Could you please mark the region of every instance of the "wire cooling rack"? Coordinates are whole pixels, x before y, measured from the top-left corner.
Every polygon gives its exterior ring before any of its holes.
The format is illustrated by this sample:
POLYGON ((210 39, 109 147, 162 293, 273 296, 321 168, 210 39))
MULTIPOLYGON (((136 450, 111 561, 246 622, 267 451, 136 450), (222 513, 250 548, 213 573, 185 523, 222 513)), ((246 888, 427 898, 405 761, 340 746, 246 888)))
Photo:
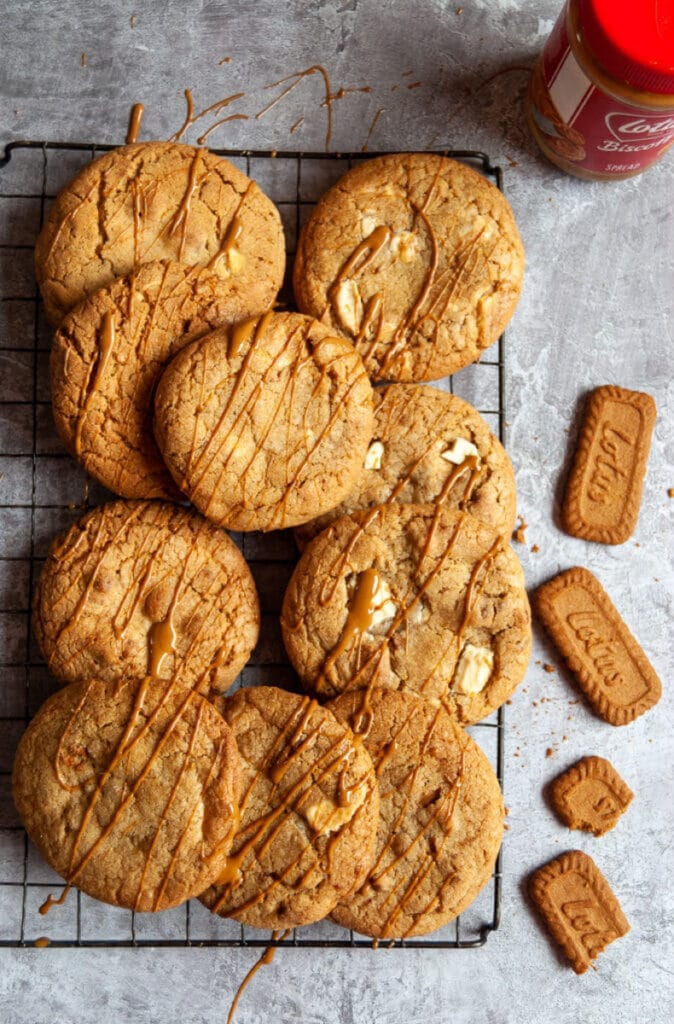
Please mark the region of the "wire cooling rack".
MULTIPOLYGON (((9 144, 0 163, 0 688, 0 946, 30 946, 45 936, 54 947, 169 946, 269 946, 269 934, 211 915, 197 900, 159 914, 137 914, 102 904, 76 891, 44 918, 38 911, 48 894, 60 892, 63 882, 44 863, 22 828, 11 797, 11 768, 16 746, 27 722, 56 685, 49 677, 31 631, 30 598, 53 535, 76 520, 86 508, 113 497, 97 484, 87 480, 83 471, 65 452, 52 425, 47 361, 52 334, 44 316, 33 271, 33 245, 48 208, 58 190, 87 162, 112 147, 92 144, 22 141, 9 144)), ((302 223, 321 194, 351 166, 374 155, 216 150, 254 178, 280 208, 291 258, 302 223)), ((256 577, 263 614, 261 640, 238 683, 293 685, 293 675, 284 652, 278 619, 282 597, 297 556, 291 534, 281 533, 234 535, 256 577)), ((502 862, 500 854, 491 881, 461 918, 428 937, 382 943, 380 947, 471 948, 483 945, 500 923, 502 862)), ((435 385, 463 397, 479 409, 503 443, 505 434, 504 337, 480 361, 435 385)), ((295 930, 289 937, 270 944, 292 947, 372 947, 371 941, 325 921, 295 930)), ((470 730, 486 752, 503 785, 504 713, 502 709, 470 730)), ((439 151, 472 165, 502 189, 502 174, 481 151, 439 151)), ((293 302, 288 279, 281 297, 293 302)))

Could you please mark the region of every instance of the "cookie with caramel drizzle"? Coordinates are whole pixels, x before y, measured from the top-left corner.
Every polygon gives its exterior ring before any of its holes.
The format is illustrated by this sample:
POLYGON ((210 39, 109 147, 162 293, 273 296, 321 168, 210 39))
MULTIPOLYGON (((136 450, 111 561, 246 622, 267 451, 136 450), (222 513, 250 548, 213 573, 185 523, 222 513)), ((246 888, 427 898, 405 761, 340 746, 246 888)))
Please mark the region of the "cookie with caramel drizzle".
POLYGON ((385 503, 436 503, 467 511, 505 536, 512 532, 516 513, 516 485, 512 466, 505 450, 478 412, 463 399, 436 388, 401 384, 374 389, 374 418, 373 438, 365 457, 363 471, 349 495, 335 510, 295 529, 295 537, 301 549, 330 523, 344 515, 385 503))
MULTIPOLYGON (((364 883, 332 911, 332 919, 347 928, 378 938, 404 938, 429 933, 450 922, 470 904, 490 878, 502 839, 504 812, 500 785, 485 755, 440 702, 386 689, 374 689, 369 698, 371 726, 363 742, 374 763, 380 790, 380 816, 374 863, 364 883)), ((327 705, 341 721, 354 724, 361 715, 360 693, 347 693, 327 705)))
POLYGON ((441 505, 405 505, 387 504, 338 519, 310 543, 296 567, 285 595, 282 612, 282 633, 287 652, 306 689, 325 699, 353 689, 363 690, 363 720, 356 731, 367 733, 367 695, 375 685, 405 690, 443 700, 464 725, 478 721, 502 704, 523 678, 528 663, 531 640, 530 612, 520 563, 506 540, 472 516, 441 505))
POLYGON ((524 251, 510 205, 499 190, 475 170, 459 162, 431 153, 385 155, 362 163, 350 170, 323 196, 302 230, 292 277, 298 307, 351 339, 361 354, 372 380, 419 381, 438 379, 474 361, 499 337, 513 313, 520 295, 524 266, 524 251))
POLYGON ((28 727, 19 744, 13 771, 14 800, 28 833, 51 867, 71 886, 76 886, 94 898, 136 911, 166 910, 198 894, 222 872, 236 829, 241 768, 232 732, 212 705, 196 693, 148 676, 143 681, 122 679, 116 683, 89 681, 68 685, 47 700, 28 727))
POLYGON ((372 863, 379 805, 378 788, 370 756, 348 727, 316 701, 272 687, 253 687, 240 690, 224 701, 223 714, 235 735, 241 759, 243 779, 239 827, 227 862, 216 883, 200 899, 213 912, 259 928, 276 929, 299 926, 319 920, 364 879, 372 863))

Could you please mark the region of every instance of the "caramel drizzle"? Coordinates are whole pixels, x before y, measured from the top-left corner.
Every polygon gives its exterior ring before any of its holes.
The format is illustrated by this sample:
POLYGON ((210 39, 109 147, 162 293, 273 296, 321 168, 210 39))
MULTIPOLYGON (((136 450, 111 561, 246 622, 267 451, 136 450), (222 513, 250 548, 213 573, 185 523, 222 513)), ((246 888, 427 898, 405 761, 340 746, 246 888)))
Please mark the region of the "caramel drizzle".
MULTIPOLYGON (((215 254, 208 265, 208 269, 215 270, 221 259, 226 256, 228 257, 233 249, 238 245, 243 235, 243 224, 239 212, 245 196, 243 196, 226 232, 221 247, 215 254)), ((246 190, 246 195, 252 186, 252 182, 246 190)))
POLYGON ((323 81, 325 93, 321 106, 325 107, 327 119, 325 142, 325 151, 329 152, 332 135, 333 112, 332 107, 334 98, 328 74, 325 68, 320 65, 314 65, 301 71, 293 73, 265 87, 269 89, 274 88, 287 82, 291 83, 273 100, 255 115, 256 121, 261 118, 287 95, 300 84, 303 79, 314 74, 319 74, 323 81))
POLYGON ((246 121, 249 119, 248 115, 241 113, 234 113, 223 118, 217 121, 205 131, 202 135, 197 138, 197 143, 199 146, 203 145, 214 130, 224 124, 236 121, 246 121))
POLYGON ((380 117, 385 112, 385 108, 381 108, 376 111, 370 124, 366 138, 361 148, 361 152, 366 153, 368 150, 370 138, 375 130, 380 117))
POLYGON ((374 601, 381 582, 379 574, 372 567, 360 574, 353 600, 348 612, 346 623, 339 641, 327 657, 316 685, 319 686, 341 655, 350 648, 353 642, 371 627, 375 611, 374 601))
POLYGON ((90 387, 89 383, 91 372, 91 367, 85 387, 85 394, 84 401, 78 416, 74 443, 75 453, 78 458, 81 454, 82 433, 91 402, 99 387, 115 342, 115 327, 112 313, 108 310, 103 317, 100 339, 100 348, 93 381, 90 387))
POLYGON ((178 253, 178 261, 183 259, 188 219, 192 200, 196 190, 202 183, 196 180, 202 157, 202 151, 197 149, 191 162, 186 188, 180 203, 169 224, 169 236, 180 232, 180 239, 178 253))
MULTIPOLYGON (((259 969, 263 966, 270 964, 273 960, 276 950, 275 946, 268 946, 258 960, 245 975, 237 990, 232 1002, 227 1019, 226 1024, 232 1024, 235 1012, 242 994, 259 969)), ((271 940, 282 942, 292 931, 292 929, 288 929, 282 932, 275 930, 271 934, 271 940)))
POLYGON ((141 124, 144 113, 144 105, 141 103, 137 103, 132 106, 130 114, 128 128, 125 143, 129 145, 137 142, 141 124))
MULTIPOLYGON (((67 884, 63 889, 60 896, 55 899, 50 893, 46 900, 39 906, 39 913, 43 916, 45 916, 53 906, 58 906, 63 905, 71 889, 71 885, 67 884)), ((49 940, 47 940, 47 945, 49 940)))
POLYGON ((184 121, 179 131, 170 137, 169 141, 174 142, 178 142, 189 128, 198 121, 210 113, 217 113, 239 99, 247 95, 242 92, 236 93, 229 96, 208 106, 195 115, 192 91, 185 88, 184 93, 187 108, 184 121))

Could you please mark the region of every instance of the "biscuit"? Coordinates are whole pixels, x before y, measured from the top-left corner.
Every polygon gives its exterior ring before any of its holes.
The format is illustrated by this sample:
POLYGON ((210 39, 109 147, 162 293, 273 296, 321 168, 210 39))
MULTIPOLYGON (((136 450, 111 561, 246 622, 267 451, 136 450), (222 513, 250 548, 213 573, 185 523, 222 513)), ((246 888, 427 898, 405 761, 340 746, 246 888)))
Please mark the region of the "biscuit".
POLYGON ((375 389, 373 440, 366 454, 364 469, 347 498, 328 514, 296 529, 295 536, 301 549, 333 520, 354 511, 393 501, 397 503, 444 503, 453 508, 465 510, 506 536, 512 532, 516 514, 516 490, 513 469, 507 454, 478 412, 462 399, 432 387, 399 384, 375 389))
POLYGON ((582 759, 556 778, 551 785, 551 802, 559 815, 571 829, 581 829, 600 836, 613 828, 632 800, 633 794, 608 760, 595 756, 590 756, 582 759))
POLYGON ((585 972, 595 959, 610 943, 628 933, 630 926, 606 880, 590 857, 577 849, 557 858, 535 872, 530 880, 530 892, 553 937, 563 950, 577 975, 585 972))
POLYGON ((331 509, 347 496, 360 473, 372 433, 372 391, 360 357, 345 339, 332 337, 329 330, 310 318, 292 313, 269 314, 228 329, 220 329, 181 350, 162 375, 155 398, 155 435, 164 459, 178 486, 207 517, 226 528, 241 530, 269 530, 304 522, 331 509))
POLYGON ((254 687, 238 691, 224 702, 224 716, 235 735, 241 757, 243 781, 240 824, 229 859, 216 884, 200 897, 213 912, 256 927, 276 929, 305 925, 323 918, 344 896, 362 882, 371 865, 378 822, 378 788, 371 759, 361 744, 355 745, 351 730, 313 700, 272 687, 254 687))
POLYGON ((56 326, 67 311, 88 295, 146 262, 165 259, 178 260, 188 265, 211 266, 220 277, 233 281, 257 310, 270 307, 282 283, 285 264, 284 235, 278 210, 253 181, 229 162, 208 151, 174 143, 150 142, 124 146, 100 157, 81 170, 56 198, 36 243, 35 258, 36 273, 49 321, 56 326))
POLYGON ((216 710, 201 696, 147 677, 143 682, 121 679, 114 683, 88 681, 71 684, 50 697, 33 719, 19 743, 13 771, 13 797, 27 831, 50 866, 68 882, 93 897, 118 906, 144 911, 169 909, 204 890, 222 870, 235 833, 240 777, 239 761, 233 734, 216 710))
MULTIPOLYGON (((370 723, 363 741, 374 762, 380 789, 380 817, 374 864, 363 885, 332 912, 331 917, 343 926, 377 938, 406 937, 425 934, 447 924, 467 907, 490 878, 503 836, 504 809, 498 781, 485 755, 441 704, 409 694, 375 688, 369 696, 370 723)), ((362 694, 349 692, 327 705, 343 722, 356 722, 362 712, 362 694)))
POLYGON ((293 282, 298 307, 351 339, 363 357, 368 372, 374 380, 413 381, 432 380, 451 373, 472 362, 499 337, 514 312, 520 293, 524 267, 524 251, 510 206, 500 191, 470 167, 437 154, 389 154, 359 164, 342 177, 321 199, 301 232, 294 268, 293 282))
POLYGON ((156 383, 165 365, 182 346, 216 328, 264 311, 232 282, 203 267, 190 267, 168 260, 143 265, 127 277, 102 288, 76 306, 64 318, 56 334, 51 353, 51 387, 54 418, 59 433, 70 453, 83 465, 87 472, 114 493, 127 498, 174 498, 180 495, 159 453, 152 432, 152 402, 156 383))
POLYGON ((68 682, 97 678, 108 681, 151 674, 206 694, 223 690, 234 681, 258 639, 260 613, 254 581, 242 556, 230 537, 195 513, 167 503, 117 501, 92 510, 53 542, 34 597, 34 632, 51 672, 61 681, 68 682))
POLYGON ((660 680, 636 640, 629 631, 609 597, 595 577, 587 569, 576 567, 562 573, 537 589, 534 600, 536 611, 568 665, 595 712, 613 726, 628 724, 659 701, 662 690, 660 680))
POLYGON ((656 405, 650 395, 613 386, 602 386, 592 392, 587 403, 584 420, 567 485, 562 511, 564 527, 568 533, 584 539, 609 544, 621 544, 631 536, 637 524, 651 438, 656 416, 656 405))
POLYGON ((339 519, 311 542, 297 565, 285 595, 281 623, 286 650, 305 687, 321 697, 333 697, 346 690, 382 686, 407 690, 444 700, 462 724, 483 718, 506 700, 524 676, 529 658, 531 638, 530 615, 521 566, 506 540, 466 513, 459 513, 444 506, 389 504, 339 519))

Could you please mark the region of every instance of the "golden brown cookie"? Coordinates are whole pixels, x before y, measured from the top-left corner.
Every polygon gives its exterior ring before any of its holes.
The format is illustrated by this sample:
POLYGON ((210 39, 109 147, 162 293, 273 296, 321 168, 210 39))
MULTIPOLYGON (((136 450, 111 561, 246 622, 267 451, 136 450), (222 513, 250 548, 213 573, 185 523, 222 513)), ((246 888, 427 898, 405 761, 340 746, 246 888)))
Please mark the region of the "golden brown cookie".
POLYGON ((550 794, 552 804, 558 814, 570 829, 580 829, 591 832, 596 836, 601 836, 614 827, 629 805, 634 795, 608 760, 597 756, 589 756, 582 759, 556 778, 551 785, 550 794))
POLYGON ((162 375, 155 399, 155 434, 161 453, 178 486, 207 517, 227 528, 239 530, 267 530, 302 523, 333 508, 348 494, 360 473, 373 428, 372 391, 361 360, 351 345, 311 319, 294 313, 268 314, 230 329, 220 329, 181 350, 162 375))
POLYGON ((506 540, 471 516, 442 506, 389 504, 339 519, 311 542, 298 563, 285 595, 282 616, 283 637, 288 654, 307 690, 329 698, 344 691, 377 685, 406 690, 444 700, 463 724, 478 721, 503 703, 523 678, 528 663, 531 639, 530 615, 521 566, 506 540))
MULTIPOLYGON (((409 694, 375 688, 368 697, 369 727, 363 742, 374 763, 380 790, 380 819, 374 865, 362 886, 330 914, 342 926, 378 938, 418 936, 436 930, 462 913, 489 880, 502 841, 504 812, 500 786, 486 756, 440 703, 409 694)), ((341 721, 355 724, 362 714, 363 693, 347 693, 327 705, 341 721)))
POLYGON ((56 326, 67 311, 92 292, 129 273, 142 263, 165 259, 178 260, 189 265, 210 266, 218 276, 231 281, 256 310, 270 307, 282 283, 285 263, 284 237, 278 210, 253 181, 227 161, 206 150, 168 142, 146 142, 115 149, 91 162, 63 189, 52 206, 36 244, 35 259, 37 277, 49 319, 56 326))
POLYGON ((161 458, 152 433, 152 402, 156 384, 166 364, 181 347, 214 329, 265 311, 231 281, 204 267, 191 267, 168 260, 144 264, 127 277, 101 288, 66 314, 56 334, 51 354, 51 387, 54 418, 60 435, 71 454, 80 461, 88 473, 112 491, 126 498, 174 498, 180 494, 161 458))
POLYGON ((597 956, 612 942, 626 934, 631 929, 617 899, 591 857, 575 849, 557 858, 535 872, 530 881, 531 894, 551 933, 564 952, 577 975, 585 972, 597 956))
POLYGON ((602 386, 592 391, 587 404, 584 421, 567 486, 563 507, 564 526, 568 533, 589 540, 610 544, 623 544, 632 534, 637 524, 652 432, 655 424, 656 408, 653 399, 647 394, 613 386, 602 386))
POLYGON ((627 627, 608 595, 594 575, 584 567, 576 567, 563 572, 537 588, 534 599, 536 611, 574 675, 583 692, 597 714, 614 726, 628 724, 656 704, 662 695, 661 682, 640 646, 627 627))
POLYGON ((504 535, 511 535, 516 515, 516 489, 513 469, 505 450, 477 411, 462 399, 432 387, 398 384, 373 390, 375 415, 372 441, 365 456, 364 469, 347 498, 333 511, 295 530, 295 536, 301 549, 331 522, 343 515, 384 503, 443 503, 452 508, 466 510, 504 535))
POLYGON ((49 698, 29 725, 19 744, 13 771, 14 800, 27 831, 50 866, 70 884, 107 903, 142 911, 169 909, 204 890, 224 867, 235 831, 240 780, 239 761, 233 734, 216 710, 201 696, 147 677, 144 682, 121 679, 115 683, 95 681, 72 683, 49 698))
POLYGON ((119 501, 95 508, 54 541, 39 581, 34 600, 34 626, 37 639, 51 672, 65 683, 99 677, 105 681, 150 674, 206 694, 227 689, 242 668, 258 639, 259 609, 254 582, 245 561, 230 537, 195 513, 168 503, 119 501))
POLYGON ((437 379, 472 362, 499 336, 512 316, 520 294, 524 265, 524 251, 510 206, 502 193, 477 172, 458 162, 433 153, 384 155, 355 166, 323 196, 302 230, 294 268, 294 288, 298 307, 351 339, 362 355, 368 372, 374 380, 416 381, 437 379))
POLYGON ((311 923, 325 916, 345 895, 361 883, 371 866, 378 821, 378 788, 371 760, 361 743, 356 745, 351 730, 313 700, 272 687, 254 687, 238 691, 224 702, 224 716, 235 735, 241 757, 243 778, 240 824, 229 859, 216 884, 200 897, 211 911, 260 928, 285 928, 311 923))

